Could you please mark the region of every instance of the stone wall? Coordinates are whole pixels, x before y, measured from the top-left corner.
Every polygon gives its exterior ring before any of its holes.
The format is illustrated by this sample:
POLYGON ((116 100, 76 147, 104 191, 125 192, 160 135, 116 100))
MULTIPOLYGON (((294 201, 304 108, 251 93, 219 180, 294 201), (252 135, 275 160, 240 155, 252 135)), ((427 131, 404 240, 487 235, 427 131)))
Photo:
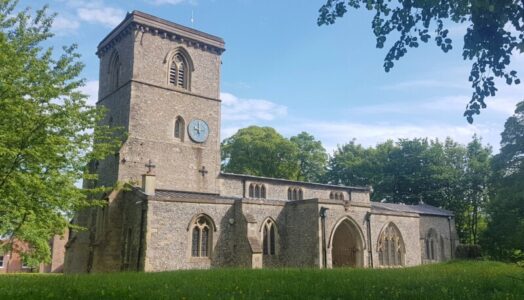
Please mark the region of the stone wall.
POLYGON ((235 224, 230 224, 229 219, 234 217, 234 201, 230 200, 216 201, 211 201, 195 199, 191 202, 179 202, 175 199, 171 201, 153 200, 148 200, 147 221, 146 250, 144 271, 161 271, 181 269, 188 269, 209 268, 213 266, 223 266, 234 265, 234 255, 233 251, 234 229, 235 224), (211 258, 191 257, 191 223, 200 213, 209 216, 215 225, 215 229, 212 233, 212 243, 211 258))
POLYGON ((438 244, 436 248, 437 252, 437 261, 445 261, 451 259, 453 256, 454 247, 456 238, 456 234, 454 224, 452 220, 448 221, 448 218, 444 217, 423 215, 420 218, 420 241, 422 263, 428 263, 432 262, 427 257, 425 244, 425 240, 430 229, 434 229, 436 231, 438 239, 438 244))

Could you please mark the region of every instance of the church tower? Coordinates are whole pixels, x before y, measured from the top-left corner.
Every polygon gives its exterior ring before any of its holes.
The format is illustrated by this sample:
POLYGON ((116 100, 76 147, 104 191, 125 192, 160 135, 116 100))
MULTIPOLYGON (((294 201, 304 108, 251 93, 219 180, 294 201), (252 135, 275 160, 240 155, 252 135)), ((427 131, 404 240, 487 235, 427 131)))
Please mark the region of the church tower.
POLYGON ((100 83, 98 104, 108 108, 105 123, 123 128, 126 132, 122 148, 113 156, 97 164, 100 184, 111 185, 118 181, 140 185, 141 176, 147 169, 146 165, 154 165, 158 189, 218 194, 218 177, 220 170, 220 102, 219 98, 221 55, 224 50, 224 41, 220 38, 134 10, 99 44, 97 54, 100 59, 100 83))

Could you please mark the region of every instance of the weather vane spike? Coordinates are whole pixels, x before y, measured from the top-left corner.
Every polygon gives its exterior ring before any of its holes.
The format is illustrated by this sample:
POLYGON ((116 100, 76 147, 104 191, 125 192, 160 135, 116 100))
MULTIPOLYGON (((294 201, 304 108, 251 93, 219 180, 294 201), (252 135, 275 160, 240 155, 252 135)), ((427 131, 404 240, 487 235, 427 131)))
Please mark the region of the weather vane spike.
POLYGON ((194 12, 192 9, 191 22, 193 28, 194 26, 194 12))

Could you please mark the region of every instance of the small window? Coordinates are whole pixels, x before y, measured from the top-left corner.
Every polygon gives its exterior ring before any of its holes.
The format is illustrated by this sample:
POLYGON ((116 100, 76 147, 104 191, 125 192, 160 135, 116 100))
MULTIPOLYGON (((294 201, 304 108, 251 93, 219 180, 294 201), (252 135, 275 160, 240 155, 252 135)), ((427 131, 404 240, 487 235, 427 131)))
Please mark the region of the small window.
POLYGON ((265 199, 266 197, 266 190, 265 185, 261 184, 256 184, 252 183, 249 187, 249 197, 252 198, 258 198, 265 199))
POLYGON ((263 254, 266 255, 275 255, 276 253, 276 239, 275 235, 276 235, 274 222, 270 219, 269 219, 264 223, 263 230, 263 254))
POLYGON ((288 188, 288 200, 303 200, 303 190, 300 188, 288 188))
POLYGON ((203 216, 197 218, 193 225, 192 234, 192 246, 191 253, 193 257, 210 257, 211 247, 212 243, 211 222, 207 217, 203 216))
POLYGON ((344 196, 343 192, 330 192, 329 198, 333 200, 344 200, 344 196))
POLYGON ((178 116, 175 121, 174 135, 175 139, 177 139, 183 142, 184 136, 185 123, 182 117, 178 116))
POLYGON ((4 266, 4 256, 2 255, 0 255, 0 268, 3 268, 4 266))

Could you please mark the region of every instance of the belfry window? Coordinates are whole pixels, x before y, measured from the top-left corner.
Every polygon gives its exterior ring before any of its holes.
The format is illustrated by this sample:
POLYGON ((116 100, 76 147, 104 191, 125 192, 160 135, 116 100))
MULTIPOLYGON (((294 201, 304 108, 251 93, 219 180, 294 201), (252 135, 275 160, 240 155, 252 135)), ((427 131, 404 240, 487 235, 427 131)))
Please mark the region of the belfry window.
POLYGON ((181 140, 179 141, 183 141, 184 135, 185 123, 182 117, 178 116, 175 121, 174 132, 174 136, 175 138, 181 140))
POLYGON ((274 223, 271 219, 269 219, 264 223, 263 228, 263 254, 266 255, 275 255, 276 253, 276 236, 275 227, 276 227, 274 223))
POLYGON ((190 75, 186 58, 180 53, 177 53, 173 58, 170 66, 169 73, 169 83, 174 86, 186 89, 189 89, 189 77, 190 75))
POLYGON ((288 200, 303 200, 303 191, 301 188, 293 187, 295 188, 292 187, 288 188, 288 200))
POLYGON ((111 91, 119 87, 120 81, 121 65, 118 52, 116 50, 112 55, 110 59, 108 71, 109 75, 109 81, 108 79, 110 89, 111 91))
POLYGON ((396 226, 391 222, 382 232, 379 237, 378 243, 379 263, 382 266, 388 267, 395 266, 400 266, 404 265, 404 261, 405 247, 400 232, 396 226))
POLYGON ((198 217, 192 227, 192 248, 191 252, 193 257, 210 257, 212 241, 212 227, 211 222, 208 218, 204 216, 198 217))
POLYGON ((252 198, 258 198, 265 199, 266 197, 266 190, 265 185, 252 183, 249 187, 249 197, 252 198))

